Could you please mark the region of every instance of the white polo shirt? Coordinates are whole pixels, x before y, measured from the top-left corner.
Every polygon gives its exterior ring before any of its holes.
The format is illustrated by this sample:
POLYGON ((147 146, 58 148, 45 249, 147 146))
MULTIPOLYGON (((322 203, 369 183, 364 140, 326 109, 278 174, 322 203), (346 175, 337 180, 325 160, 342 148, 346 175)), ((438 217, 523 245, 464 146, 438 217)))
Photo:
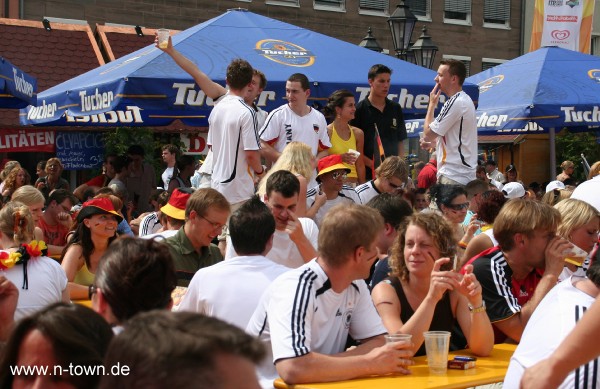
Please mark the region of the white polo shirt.
POLYGON ((274 262, 263 256, 239 256, 198 270, 189 284, 188 289, 179 306, 178 311, 190 311, 216 317, 229 323, 245 329, 265 289, 280 275, 290 269, 274 262))

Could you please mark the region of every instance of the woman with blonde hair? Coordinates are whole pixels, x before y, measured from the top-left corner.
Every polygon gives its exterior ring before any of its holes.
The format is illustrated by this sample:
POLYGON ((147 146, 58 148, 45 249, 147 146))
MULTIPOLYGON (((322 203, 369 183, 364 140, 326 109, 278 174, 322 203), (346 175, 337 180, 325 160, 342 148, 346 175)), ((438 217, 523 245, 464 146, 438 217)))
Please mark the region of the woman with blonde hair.
POLYGON ((416 213, 405 220, 399 228, 389 261, 391 271, 390 276, 375 286, 372 293, 372 299, 385 327, 389 333, 398 333, 411 334, 417 357, 425 354, 423 332, 432 330, 449 331, 453 334, 450 339, 450 350, 464 349, 468 345, 475 355, 486 356, 491 352, 494 342, 493 330, 485 309, 482 296, 482 288, 472 271, 472 265, 466 265, 464 276, 452 270, 451 258, 457 253, 451 226, 437 213, 416 213))
POLYGON ((0 273, 19 288, 19 293, 15 318, 17 320, 38 311, 51 304, 62 301, 68 302, 67 279, 64 272, 56 261, 46 256, 46 247, 43 241, 32 241, 34 225, 32 217, 28 207, 23 203, 12 201, 4 205, 0 212, 0 273))
POLYGON ((559 203, 565 200, 570 198, 573 192, 572 190, 564 189, 553 189, 542 196, 541 202, 549 205, 554 206, 559 203))
POLYGON ((31 178, 27 170, 20 166, 15 166, 9 173, 6 178, 4 182, 4 188, 2 194, 4 201, 9 201, 14 191, 21 187, 25 185, 29 185, 31 178))
POLYGON ((573 274, 584 276, 587 269, 589 267, 591 254, 598 243, 598 235, 600 227, 600 213, 591 205, 583 201, 569 198, 559 202, 553 207, 561 213, 561 221, 557 229, 557 235, 566 239, 581 249, 588 253, 588 257, 580 265, 571 261, 566 261, 563 271, 559 277, 559 281, 569 278, 573 274))
POLYGON ((68 181, 61 177, 63 166, 59 158, 51 158, 47 161, 45 169, 47 174, 47 176, 38 178, 35 183, 35 187, 40 190, 46 199, 49 197, 50 192, 56 189, 64 189, 70 192, 70 187, 68 181))
POLYGON ((600 161, 596 161, 590 168, 590 170, 587 179, 589 180, 595 177, 600 174, 600 161))
POLYGON ((271 174, 280 170, 286 170, 296 175, 300 183, 299 199, 296 210, 296 217, 304 217, 306 213, 306 194, 308 185, 313 177, 315 168, 315 158, 312 153, 312 149, 304 143, 295 141, 285 146, 280 156, 272 167, 260 181, 257 193, 262 199, 266 193, 266 183, 271 174))
MULTIPOLYGON (((32 216, 34 227, 34 239, 39 241, 44 239, 44 235, 42 229, 38 225, 38 221, 42 218, 45 201, 44 197, 40 191, 30 185, 26 185, 17 189, 12 195, 11 200, 23 203, 29 208, 32 216)), ((49 255, 61 254, 59 252, 53 253, 51 249, 49 255)))

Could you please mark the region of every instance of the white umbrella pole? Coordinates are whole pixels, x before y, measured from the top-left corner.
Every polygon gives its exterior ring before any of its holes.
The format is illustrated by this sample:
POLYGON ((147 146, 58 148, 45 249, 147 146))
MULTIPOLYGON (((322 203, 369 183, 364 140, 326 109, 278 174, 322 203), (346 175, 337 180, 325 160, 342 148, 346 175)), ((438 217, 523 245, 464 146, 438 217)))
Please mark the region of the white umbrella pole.
POLYGON ((555 129, 554 127, 550 127, 549 130, 550 155, 550 176, 549 180, 554 180, 556 176, 556 160, 555 129))

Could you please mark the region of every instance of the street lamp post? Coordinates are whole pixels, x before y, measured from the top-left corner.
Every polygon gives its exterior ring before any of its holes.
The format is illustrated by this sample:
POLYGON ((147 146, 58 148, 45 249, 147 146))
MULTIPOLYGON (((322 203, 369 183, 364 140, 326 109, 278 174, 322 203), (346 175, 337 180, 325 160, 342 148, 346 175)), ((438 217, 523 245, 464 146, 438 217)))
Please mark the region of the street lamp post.
POLYGON ((415 63, 420 66, 431 69, 433 65, 435 56, 438 50, 438 48, 433 42, 431 38, 432 37, 427 34, 427 30, 426 26, 423 26, 421 35, 416 42, 412 45, 411 50, 415 58, 415 63))
POLYGON ((405 60, 407 59, 407 52, 409 48, 413 30, 417 20, 414 14, 410 11, 409 7, 404 4, 404 1, 400 1, 392 15, 387 19, 392 36, 395 51, 398 58, 405 60))
POLYGON ((360 47, 363 47, 373 51, 381 53, 383 49, 378 43, 375 38, 372 34, 372 30, 369 26, 367 34, 359 44, 360 47))

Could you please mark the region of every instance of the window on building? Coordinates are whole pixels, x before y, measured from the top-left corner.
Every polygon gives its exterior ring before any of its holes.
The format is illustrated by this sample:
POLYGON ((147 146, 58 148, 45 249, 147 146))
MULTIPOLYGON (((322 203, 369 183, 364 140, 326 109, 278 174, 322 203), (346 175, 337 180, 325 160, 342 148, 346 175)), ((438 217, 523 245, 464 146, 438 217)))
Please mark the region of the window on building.
POLYGON ((445 0, 444 9, 444 22, 448 23, 469 24, 471 23, 471 0, 445 0))
POLYGON ((466 70, 466 77, 468 77, 472 74, 470 69, 471 65, 471 57, 454 55, 443 55, 443 59, 453 59, 458 60, 462 62, 465 64, 466 70))
POLYGON ((408 6, 413 14, 420 20, 431 20, 431 0, 404 0, 404 4, 408 6))
POLYGON ((510 0, 484 0, 484 25, 487 27, 510 27, 510 0))
POLYGON ((299 7, 299 0, 266 0, 266 4, 275 5, 286 6, 295 7, 299 7))
POLYGON ((482 58, 482 71, 484 71, 494 67, 507 61, 502 59, 482 58))
POLYGON ((314 0, 314 8, 317 9, 332 10, 336 10, 345 11, 345 0, 314 0))
POLYGON ((389 6, 389 0, 359 0, 359 11, 366 11, 370 13, 382 14, 387 14, 389 6))
POLYGON ((600 35, 592 35, 591 40, 591 47, 590 54, 597 56, 600 56, 600 35))

